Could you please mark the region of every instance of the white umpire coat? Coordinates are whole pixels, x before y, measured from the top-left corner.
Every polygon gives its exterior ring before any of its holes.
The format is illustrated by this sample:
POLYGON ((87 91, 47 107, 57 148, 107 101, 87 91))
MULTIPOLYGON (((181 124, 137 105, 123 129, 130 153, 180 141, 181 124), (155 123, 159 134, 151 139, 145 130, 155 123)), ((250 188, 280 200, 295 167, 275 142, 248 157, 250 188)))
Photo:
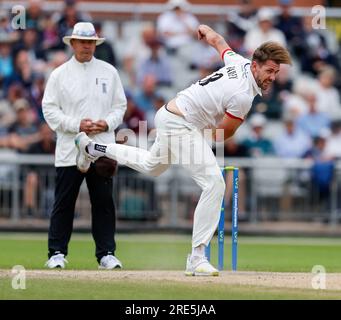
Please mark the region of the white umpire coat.
POLYGON ((101 120, 105 120, 109 127, 108 131, 89 137, 100 143, 115 143, 114 130, 121 124, 126 109, 127 103, 122 84, 117 71, 114 67, 107 63, 93 57, 91 61, 83 63, 78 62, 73 55, 71 59, 53 71, 50 76, 46 86, 42 103, 42 108, 45 119, 48 124, 57 134, 57 139, 55 157, 55 167, 73 166, 76 165, 76 156, 77 152, 74 142, 75 135, 79 132, 80 123, 82 119, 89 118, 94 121, 101 120))

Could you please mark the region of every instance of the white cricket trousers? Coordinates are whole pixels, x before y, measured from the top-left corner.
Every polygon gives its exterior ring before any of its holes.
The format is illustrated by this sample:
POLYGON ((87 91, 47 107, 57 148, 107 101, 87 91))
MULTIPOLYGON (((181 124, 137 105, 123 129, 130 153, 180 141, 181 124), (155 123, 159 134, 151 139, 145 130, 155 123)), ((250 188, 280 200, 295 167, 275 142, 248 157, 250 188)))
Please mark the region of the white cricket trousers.
POLYGON ((189 171, 190 175, 202 190, 201 195, 194 213, 192 241, 192 247, 196 247, 204 243, 206 247, 213 236, 218 224, 220 215, 220 210, 225 190, 225 183, 216 159, 210 147, 199 130, 183 118, 168 111, 163 106, 157 113, 155 117, 155 124, 157 131, 156 139, 149 151, 134 147, 118 144, 111 144, 107 145, 106 156, 142 173, 153 176, 158 176, 162 173, 172 164, 179 164, 189 171))

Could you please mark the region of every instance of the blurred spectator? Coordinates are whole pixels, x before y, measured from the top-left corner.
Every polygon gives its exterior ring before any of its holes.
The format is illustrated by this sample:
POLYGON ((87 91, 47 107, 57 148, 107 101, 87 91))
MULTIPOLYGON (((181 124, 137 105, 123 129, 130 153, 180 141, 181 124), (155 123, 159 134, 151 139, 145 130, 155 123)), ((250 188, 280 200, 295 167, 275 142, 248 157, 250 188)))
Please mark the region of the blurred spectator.
POLYGON ((146 112, 145 113, 145 119, 147 122, 148 136, 149 142, 153 142, 154 141, 156 136, 153 134, 157 132, 153 132, 151 131, 155 131, 155 123, 154 121, 156 113, 161 107, 165 105, 166 101, 164 97, 160 94, 156 92, 152 101, 153 105, 152 104, 152 109, 150 109, 146 112))
POLYGON ((29 92, 29 99, 32 110, 34 114, 34 118, 36 122, 40 123, 44 121, 44 118, 42 110, 42 101, 44 93, 45 87, 45 75, 41 73, 35 73, 33 78, 33 82, 29 92))
POLYGON ((330 205, 331 188, 333 180, 335 166, 334 159, 326 155, 326 143, 328 136, 325 131, 321 131, 319 135, 315 136, 313 145, 311 149, 305 154, 305 158, 311 159, 313 162, 311 169, 311 181, 312 191, 311 198, 313 202, 313 207, 319 211, 325 212, 330 209, 330 205))
POLYGON ((336 57, 329 51, 326 40, 323 35, 313 28, 312 16, 306 16, 303 18, 304 34, 301 40, 303 45, 302 52, 299 56, 302 71, 310 73, 315 76, 319 73, 326 64, 332 65, 339 70, 339 64, 336 57))
POLYGON ((16 119, 15 114, 12 109, 9 103, 5 99, 1 99, 3 100, 0 100, 0 137, 6 136, 8 132, 8 128, 15 120, 16 119))
MULTIPOLYGON (((117 67, 117 62, 115 54, 113 49, 112 44, 105 40, 102 44, 96 47, 96 50, 94 56, 98 59, 102 60, 116 67, 117 67)), ((96 33, 99 37, 103 37, 102 28, 102 24, 99 22, 95 22, 94 25, 96 32, 96 33)))
POLYGON ((155 95, 154 102, 154 109, 157 111, 158 110, 165 105, 166 102, 164 97, 163 96, 163 95, 158 93, 158 94, 155 95))
POLYGON ((0 10, 0 34, 7 35, 13 41, 17 41, 19 38, 19 31, 14 30, 12 27, 8 12, 4 10, 0 10))
POLYGON ((45 122, 40 124, 39 129, 39 140, 35 143, 32 144, 27 151, 27 153, 32 154, 54 154, 55 150, 55 147, 56 143, 55 134, 45 122))
POLYGON ((239 157, 237 158, 244 157, 248 157, 248 151, 245 145, 238 143, 234 137, 232 137, 230 138, 225 140, 224 143, 224 157, 228 157, 226 158, 233 157, 239 157))
MULTIPOLYGON (((141 35, 132 39, 128 44, 124 51, 123 62, 123 66, 125 71, 128 75, 130 84, 130 87, 135 87, 136 83, 136 73, 140 64, 151 56, 151 49, 150 44, 154 42, 157 37, 157 33, 155 28, 152 23, 148 23, 143 26, 142 30, 141 35), (135 49, 138 48, 138 50, 135 49)), ((158 49, 162 51, 162 48, 158 49)))
POLYGON ((23 88, 18 84, 12 84, 9 88, 7 94, 4 98, 0 100, 0 129, 1 135, 7 134, 8 128, 11 125, 15 122, 16 118, 16 114, 14 108, 14 103, 19 99, 24 97, 25 92, 23 88))
MULTIPOLYGON (((27 172, 26 178, 24 184, 24 202, 25 214, 28 216, 36 216, 38 198, 40 198, 45 195, 47 191, 49 186, 48 179, 49 178, 48 171, 52 171, 50 174, 54 173, 54 169, 51 168, 48 170, 48 167, 41 165, 33 165, 26 168, 27 172), (39 181, 39 173, 45 173, 40 175, 44 180, 39 181)), ((26 153, 31 154, 48 154, 53 155, 55 151, 55 134, 49 127, 46 123, 42 123, 39 128, 39 141, 32 144, 26 152, 26 153)))
POLYGON ((289 113, 296 117, 297 118, 302 115, 307 113, 308 108, 307 104, 304 99, 300 96, 296 94, 290 94, 286 99, 284 102, 283 107, 284 105, 283 113, 289 113))
POLYGON ((43 23, 44 29, 43 27, 42 38, 42 48, 48 52, 50 51, 57 50, 61 47, 60 46, 58 34, 58 28, 52 14, 47 14, 49 15, 46 15, 43 23))
POLYGON ((12 32, 12 28, 10 22, 8 12, 4 10, 0 10, 0 33, 3 34, 7 34, 7 35, 11 33, 12 32))
POLYGON ((148 129, 154 128, 154 117, 158 108, 159 104, 161 104, 163 100, 157 90, 156 84, 156 80, 155 76, 151 74, 147 74, 144 78, 141 87, 134 96, 134 100, 137 106, 144 114, 148 125, 148 129), (161 100, 158 105, 158 99, 162 99, 161 100))
POLYGON ((34 66, 30 60, 30 57, 28 51, 24 49, 20 49, 17 53, 15 57, 14 66, 14 72, 11 77, 8 78, 4 83, 4 90, 5 94, 6 94, 8 86, 9 86, 14 83, 19 83, 27 90, 29 90, 32 84, 33 80, 33 68, 34 66))
POLYGON ((33 25, 26 24, 26 29, 21 32, 21 40, 14 48, 14 54, 19 51, 24 50, 26 50, 30 58, 30 62, 34 65, 39 59, 46 60, 46 51, 43 50, 41 40, 39 39, 39 35, 37 29, 35 29, 33 25))
POLYGON ((64 51, 60 50, 56 51, 50 56, 50 59, 46 68, 46 78, 48 78, 51 72, 55 69, 60 66, 68 60, 68 56, 67 55, 64 51))
POLYGON ((4 33, 0 33, 0 85, 2 84, 4 79, 9 78, 13 75, 14 71, 14 65, 13 58, 11 52, 12 45, 13 41, 10 37, 10 36, 4 33))
POLYGON ((199 78, 201 79, 213 72, 217 70, 223 66, 221 58, 213 47, 209 45, 205 42, 196 42, 193 46, 196 53, 193 57, 190 65, 191 69, 199 69, 206 74, 200 74, 199 78), (209 70, 210 72, 208 74, 203 70, 209 70))
POLYGON ((247 139, 242 142, 246 149, 249 157, 260 157, 273 154, 274 152, 272 142, 264 136, 263 131, 267 121, 264 115, 257 113, 251 116, 249 120, 250 125, 252 130, 251 135, 247 139))
POLYGON ((305 133, 295 126, 295 121, 293 116, 288 114, 284 118, 285 132, 277 137, 274 141, 275 154, 283 158, 301 158, 307 151, 311 146, 311 140, 309 136, 305 133))
POLYGON ((160 50, 162 44, 159 39, 155 38, 154 41, 148 44, 150 46, 151 52, 150 56, 139 64, 137 68, 137 74, 136 76, 137 80, 137 84, 141 86, 146 75, 150 75, 150 74, 154 75, 158 86, 170 86, 172 83, 172 78, 171 67, 170 62, 167 55, 163 54, 160 50))
POLYGON ((317 136, 322 130, 330 128, 330 119, 326 113, 318 111, 316 95, 315 93, 313 94, 307 95, 306 99, 308 104, 309 110, 308 108, 308 113, 301 116, 297 119, 297 123, 298 127, 308 135, 313 138, 317 136))
POLYGON ((147 125, 145 122, 145 115, 143 111, 138 108, 133 99, 132 94, 128 91, 124 91, 127 99, 127 108, 123 118, 123 122, 118 127, 115 131, 115 137, 117 143, 123 143, 132 146, 138 146, 140 141, 141 141, 139 135, 141 134, 142 138, 143 132, 147 137, 147 125))
POLYGON ((257 10, 251 0, 239 0, 239 8, 237 12, 232 11, 227 13, 227 37, 229 44, 233 50, 241 54, 245 54, 244 43, 244 38, 247 32, 253 28, 254 28, 257 23, 257 10))
POLYGON ((317 97, 317 103, 318 111, 323 112, 329 115, 333 119, 341 119, 341 111, 340 96, 338 90, 334 86, 335 81, 336 77, 336 71, 332 66, 327 66, 322 69, 318 75, 318 86, 316 91, 317 97))
POLYGON ((341 121, 339 120, 337 121, 333 121, 331 125, 331 133, 327 140, 325 151, 326 157, 334 158, 337 159, 341 159, 341 121))
POLYGON ((256 48, 263 43, 269 41, 273 41, 277 42, 286 47, 286 41, 283 32, 273 27, 273 23, 274 15, 273 10, 269 8, 263 7, 258 11, 257 15, 258 21, 258 25, 252 29, 248 31, 245 37, 244 45, 247 53, 251 56, 256 48))
POLYGON ((42 33, 44 29, 44 13, 42 7, 43 1, 41 0, 28 0, 28 5, 26 9, 26 24, 29 25, 36 30, 37 30, 39 37, 40 42, 42 39, 42 33))
POLYGON ((186 45, 191 45, 197 32, 197 27, 199 26, 199 22, 195 16, 186 10, 189 8, 189 3, 185 0, 169 0, 168 5, 170 10, 163 13, 157 18, 157 29, 162 38, 169 53, 176 53, 179 48, 186 45))
POLYGON ((156 94, 157 89, 156 86, 156 80, 155 76, 151 74, 148 74, 143 78, 141 86, 137 92, 134 97, 134 101, 135 101, 139 109, 146 113, 151 110, 153 109, 153 105, 156 94))
MULTIPOLYGON (((4 134, 1 127, 0 130, 0 152, 2 152, 1 149, 4 148, 10 148, 10 141, 9 137, 5 132, 4 134)), ((0 177, 2 175, 1 171, 0 173, 0 177)))
POLYGON ((122 129, 124 128, 132 130, 137 136, 139 133, 139 127, 140 121, 145 121, 145 117, 144 112, 137 107, 130 92, 126 91, 125 94, 126 94, 127 102, 127 109, 124 115, 122 125, 119 126, 118 129, 122 129))
POLYGON ((37 125, 33 122, 33 117, 29 102, 25 99, 18 99, 14 104, 14 108, 16 113, 17 120, 9 127, 10 141, 11 147, 15 149, 20 152, 25 152, 29 149, 30 145, 40 140, 40 138, 37 125))
POLYGON ((292 51, 297 55, 302 54, 301 50, 302 44, 303 34, 303 30, 302 21, 300 17, 293 16, 291 11, 294 0, 279 0, 278 2, 280 6, 281 11, 279 15, 277 16, 276 21, 275 27, 283 32, 285 36, 287 42, 292 51))
POLYGON ((326 152, 326 145, 329 138, 330 134, 329 130, 321 130, 321 132, 314 137, 312 147, 302 156, 307 159, 312 159, 315 161, 328 161, 333 160, 333 157, 327 155, 326 152))
POLYGON ((316 92, 316 85, 315 80, 309 77, 301 76, 296 76, 293 81, 292 90, 291 92, 283 92, 281 96, 283 103, 283 114, 289 114, 294 116, 297 118, 307 113, 309 109, 308 104, 306 97, 316 92))

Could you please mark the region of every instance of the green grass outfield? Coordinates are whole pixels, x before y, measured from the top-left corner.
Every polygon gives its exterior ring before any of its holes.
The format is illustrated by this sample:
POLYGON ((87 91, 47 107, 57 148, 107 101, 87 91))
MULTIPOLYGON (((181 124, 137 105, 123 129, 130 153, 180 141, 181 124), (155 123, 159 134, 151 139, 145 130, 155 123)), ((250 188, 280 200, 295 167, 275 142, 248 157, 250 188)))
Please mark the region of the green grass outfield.
MULTIPOLYGON (((27 277, 26 290, 14 290, 11 286, 11 277, 8 271, 15 265, 22 265, 28 270, 43 270, 47 255, 47 234, 10 234, 2 233, 0 237, 0 279, 0 299, 191 299, 318 299, 341 299, 341 288, 330 290, 314 290, 311 286, 296 288, 267 285, 260 285, 256 282, 247 284, 228 282, 234 276, 231 272, 221 275, 218 279, 193 277, 189 279, 183 275, 186 257, 190 249, 190 236, 174 235, 142 235, 126 234, 117 236, 117 256, 123 263, 124 271, 102 271, 105 279, 96 279, 96 274, 88 277, 77 277, 77 270, 97 270, 97 264, 94 254, 94 244, 90 235, 74 234, 70 243, 67 270, 75 270, 75 277, 64 276, 67 271, 62 270, 52 277, 41 276, 27 277), (178 275, 175 281, 159 279, 129 277, 129 271, 169 270, 178 275), (116 273, 128 272, 126 276, 115 277, 116 273)), ((314 265, 323 265, 326 270, 328 279, 328 273, 341 273, 341 239, 311 238, 274 238, 240 237, 238 251, 238 270, 245 279, 250 271, 267 272, 310 273, 314 265)), ((231 251, 230 238, 226 236, 225 255, 225 269, 230 270, 231 263, 230 259, 231 251)), ((216 246, 213 245, 211 254, 214 265, 216 262, 216 246)))

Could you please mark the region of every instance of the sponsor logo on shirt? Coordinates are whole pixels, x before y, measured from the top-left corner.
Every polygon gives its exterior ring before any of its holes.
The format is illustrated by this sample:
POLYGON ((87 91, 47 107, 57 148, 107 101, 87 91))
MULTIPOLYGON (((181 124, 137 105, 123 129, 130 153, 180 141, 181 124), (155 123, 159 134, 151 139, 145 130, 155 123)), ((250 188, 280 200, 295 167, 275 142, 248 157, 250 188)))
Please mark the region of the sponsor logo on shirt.
POLYGON ((237 79, 238 77, 236 70, 236 67, 234 66, 230 67, 228 67, 226 68, 227 74, 229 79, 237 79))
POLYGON ((242 68, 242 76, 243 78, 247 78, 248 72, 248 70, 246 68, 250 66, 250 63, 246 63, 242 68))
POLYGON ((96 78, 96 85, 99 85, 100 87, 100 91, 101 89, 103 94, 107 94, 108 90, 108 79, 106 78, 96 78))

